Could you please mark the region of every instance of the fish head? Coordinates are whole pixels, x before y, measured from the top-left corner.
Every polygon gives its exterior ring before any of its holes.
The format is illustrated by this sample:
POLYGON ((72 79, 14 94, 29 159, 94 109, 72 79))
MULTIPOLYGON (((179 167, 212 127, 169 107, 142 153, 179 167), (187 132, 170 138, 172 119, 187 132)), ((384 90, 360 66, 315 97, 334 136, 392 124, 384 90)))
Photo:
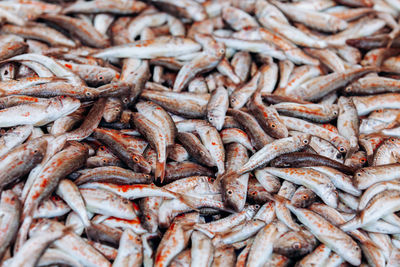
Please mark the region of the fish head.
POLYGON ((342 250, 343 254, 342 257, 352 265, 357 266, 359 266, 361 263, 362 252, 360 247, 352 240, 348 241, 343 247, 344 247, 342 250))
POLYGON ((290 257, 297 257, 302 256, 309 253, 313 250, 314 246, 313 242, 309 242, 305 239, 303 237, 300 233, 300 231, 296 232, 297 231, 291 231, 286 233, 279 238, 274 245, 274 251, 285 256, 290 257))
POLYGON ((150 164, 141 154, 137 153, 132 153, 132 160, 134 163, 134 164, 138 165, 141 171, 145 173, 150 173, 151 171, 151 166, 150 164))
POLYGON ((304 147, 310 144, 311 140, 311 135, 307 134, 299 134, 295 136, 294 137, 296 141, 297 141, 299 145, 304 147))
POLYGON ((343 137, 338 135, 339 136, 337 136, 331 140, 331 143, 335 145, 341 154, 342 153, 347 153, 349 151, 350 147, 350 141, 343 137))
POLYGON ((325 107, 330 110, 327 111, 330 112, 332 116, 336 118, 339 114, 339 109, 338 105, 332 105, 328 106, 323 106, 325 107))
POLYGON ((384 143, 386 143, 392 148, 399 148, 400 146, 400 138, 392 137, 391 137, 384 143))
POLYGON ((225 121, 225 117, 222 111, 218 109, 213 109, 209 111, 207 115, 208 120, 212 126, 213 125, 217 130, 221 130, 223 126, 225 121))
POLYGON ((245 204, 247 191, 243 184, 242 184, 236 180, 232 181, 232 180, 228 183, 223 182, 222 180, 223 188, 222 192, 223 198, 227 206, 232 208, 233 209, 238 212, 242 210, 245 204))
POLYGON ((300 194, 296 194, 292 197, 291 202, 293 206, 304 208, 308 206, 315 201, 315 194, 308 194, 304 192, 305 193, 300 194))

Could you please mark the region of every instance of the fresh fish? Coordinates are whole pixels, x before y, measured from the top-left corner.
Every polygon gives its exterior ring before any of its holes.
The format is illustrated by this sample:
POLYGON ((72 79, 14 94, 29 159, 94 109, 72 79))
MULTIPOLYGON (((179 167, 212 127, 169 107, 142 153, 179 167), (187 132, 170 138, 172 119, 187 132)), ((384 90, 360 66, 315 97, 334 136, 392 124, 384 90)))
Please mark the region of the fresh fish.
POLYGON ((0 177, 0 187, 2 188, 20 177, 25 175, 29 173, 37 164, 39 164, 45 155, 47 146, 47 140, 44 138, 37 138, 32 140, 18 146, 0 158, 0 167, 3 171, 0 177))
POLYGON ((2 259, 5 253, 8 247, 14 239, 17 233, 19 227, 20 219, 22 211, 22 205, 17 195, 10 190, 2 191, 1 197, 0 208, 0 212, 2 217, 0 225, 0 228, 3 233, 0 238, 0 256, 2 259))
POLYGON ((397 266, 400 259, 400 174, 400 46, 400 0, 318 0, 312 1, 240 0, 159 0, 139 1, 107 0, 48 2, 48 1, 1 1, 0 4, 0 144, 0 266, 145 266, 202 266, 207 267, 232 266, 397 266))
POLYGON ((30 124, 36 126, 42 126, 47 124, 71 113, 78 109, 80 105, 79 101, 73 98, 69 97, 58 97, 50 99, 41 102, 21 105, 8 108, 0 110, 0 127, 11 127, 13 126, 30 124))
POLYGON ((127 58, 131 57, 135 58, 148 59, 159 57, 161 56, 166 57, 174 57, 191 53, 198 51, 201 47, 200 45, 192 40, 187 38, 177 37, 169 37, 165 36, 150 40, 138 41, 131 43, 123 45, 107 48, 99 52, 93 54, 94 57, 105 58, 115 57, 120 58, 127 58))

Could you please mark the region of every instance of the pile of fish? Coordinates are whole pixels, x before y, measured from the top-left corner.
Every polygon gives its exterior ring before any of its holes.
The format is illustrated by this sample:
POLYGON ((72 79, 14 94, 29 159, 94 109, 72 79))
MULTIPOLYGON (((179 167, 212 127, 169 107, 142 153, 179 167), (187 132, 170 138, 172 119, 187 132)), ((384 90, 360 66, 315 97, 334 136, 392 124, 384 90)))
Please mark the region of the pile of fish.
POLYGON ((124 0, 52 1, 8 0, 0 3, 0 267, 52 266, 97 267, 146 266, 238 266, 260 267, 285 266, 400 266, 400 0, 303 0, 289 1, 267 0, 124 0))

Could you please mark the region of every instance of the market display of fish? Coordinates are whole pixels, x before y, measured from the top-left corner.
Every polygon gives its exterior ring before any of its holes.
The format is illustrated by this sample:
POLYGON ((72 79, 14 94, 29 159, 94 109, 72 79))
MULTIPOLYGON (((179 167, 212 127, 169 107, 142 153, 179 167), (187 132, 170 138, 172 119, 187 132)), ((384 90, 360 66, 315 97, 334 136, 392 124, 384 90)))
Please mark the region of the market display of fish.
POLYGON ((400 266, 400 0, 128 0, 54 1, 0 0, 0 267, 60 266, 86 267, 187 267, 253 267, 400 266))

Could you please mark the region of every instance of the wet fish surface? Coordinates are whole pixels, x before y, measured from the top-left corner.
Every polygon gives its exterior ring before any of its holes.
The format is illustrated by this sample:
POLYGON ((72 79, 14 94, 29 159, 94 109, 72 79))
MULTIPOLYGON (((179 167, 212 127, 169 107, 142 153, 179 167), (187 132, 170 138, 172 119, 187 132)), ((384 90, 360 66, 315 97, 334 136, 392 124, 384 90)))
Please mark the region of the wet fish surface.
POLYGON ((295 1, 267 0, 147 0, 0 1, 0 266, 152 267, 183 266, 215 267, 220 266, 254 267, 275 266, 400 266, 400 0, 311 0, 295 1))

